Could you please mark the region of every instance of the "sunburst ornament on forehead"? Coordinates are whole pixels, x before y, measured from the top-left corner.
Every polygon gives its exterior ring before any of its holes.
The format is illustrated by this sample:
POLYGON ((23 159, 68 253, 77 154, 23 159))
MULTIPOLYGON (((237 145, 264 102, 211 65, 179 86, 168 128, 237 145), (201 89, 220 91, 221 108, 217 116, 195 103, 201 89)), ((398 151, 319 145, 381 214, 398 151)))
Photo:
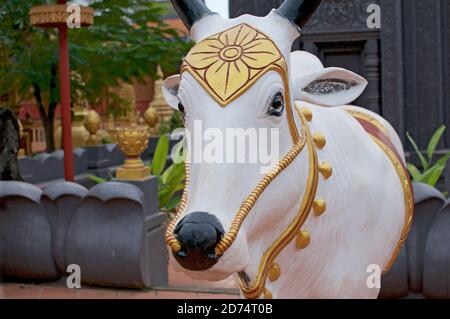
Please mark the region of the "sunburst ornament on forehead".
POLYGON ((225 106, 245 92, 263 75, 271 69, 283 70, 284 74, 283 78, 287 78, 287 66, 284 57, 273 41, 263 33, 246 24, 242 24, 212 36, 196 44, 186 56, 181 69, 181 73, 188 72, 197 80, 220 105, 225 106))

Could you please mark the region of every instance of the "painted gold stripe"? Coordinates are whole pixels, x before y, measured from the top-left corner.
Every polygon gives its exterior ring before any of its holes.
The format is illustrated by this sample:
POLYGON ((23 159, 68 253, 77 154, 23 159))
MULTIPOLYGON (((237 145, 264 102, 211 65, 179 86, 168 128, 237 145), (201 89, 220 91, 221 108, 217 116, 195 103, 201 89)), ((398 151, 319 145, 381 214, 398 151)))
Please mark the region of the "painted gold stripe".
POLYGON ((376 126, 379 129, 388 136, 390 136, 390 135, 386 127, 377 119, 366 113, 354 110, 347 110, 345 111, 354 117, 360 118, 369 122, 376 126))
POLYGON ((249 287, 239 279, 240 286, 244 296, 251 299, 258 298, 263 293, 268 272, 268 267, 285 247, 296 237, 308 216, 311 210, 314 198, 317 190, 319 174, 318 167, 318 160, 316 151, 314 145, 311 131, 310 130, 306 119, 297 108, 297 111, 301 119, 302 124, 306 131, 307 139, 309 162, 309 173, 305 193, 303 197, 299 212, 291 224, 287 228, 262 255, 256 277, 254 281, 249 287))
POLYGON ((408 235, 411 228, 413 218, 414 208, 414 197, 412 191, 410 180, 402 164, 397 157, 394 152, 377 138, 371 135, 371 137, 374 141, 385 153, 388 157, 392 163, 400 179, 400 180, 404 194, 405 212, 405 223, 402 230, 401 237, 395 249, 384 270, 385 273, 389 271, 393 265, 399 254, 401 249, 406 241, 408 235))

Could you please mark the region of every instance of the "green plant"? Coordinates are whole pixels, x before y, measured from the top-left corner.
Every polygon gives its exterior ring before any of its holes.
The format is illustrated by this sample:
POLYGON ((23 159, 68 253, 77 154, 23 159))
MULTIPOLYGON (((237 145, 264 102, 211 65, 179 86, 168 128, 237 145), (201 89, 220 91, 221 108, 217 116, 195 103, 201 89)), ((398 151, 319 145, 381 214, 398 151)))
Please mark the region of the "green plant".
POLYGON ((446 126, 441 126, 433 135, 429 143, 427 149, 425 157, 418 147, 415 141, 407 131, 407 137, 414 149, 419 158, 422 167, 422 171, 417 167, 410 163, 407 164, 407 168, 411 175, 414 182, 423 183, 427 184, 433 187, 435 187, 438 181, 445 169, 448 161, 450 157, 450 152, 443 155, 440 159, 433 163, 433 158, 435 154, 436 149, 446 129, 446 126))
POLYGON ((174 153, 176 157, 171 165, 166 168, 169 154, 169 137, 166 135, 161 135, 158 142, 151 167, 152 175, 157 176, 159 184, 158 187, 158 196, 160 209, 167 212, 172 211, 179 203, 181 199, 179 192, 184 189, 185 170, 184 159, 181 153, 181 143, 177 144, 176 148, 174 153))
POLYGON ((89 174, 88 173, 87 178, 97 184, 100 184, 108 182, 109 180, 102 178, 99 177, 91 174, 89 174))
POLYGON ((102 138, 101 142, 104 146, 106 144, 111 144, 112 142, 110 138, 102 138))

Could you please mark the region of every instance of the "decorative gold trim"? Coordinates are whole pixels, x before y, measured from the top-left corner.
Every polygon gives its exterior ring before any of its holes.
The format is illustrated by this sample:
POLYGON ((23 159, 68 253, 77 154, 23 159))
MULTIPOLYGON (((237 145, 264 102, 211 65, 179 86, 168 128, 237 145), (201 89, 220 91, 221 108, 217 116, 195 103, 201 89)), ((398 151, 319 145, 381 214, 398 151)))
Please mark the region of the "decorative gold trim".
POLYGON ((321 163, 319 167, 319 170, 325 180, 329 179, 332 176, 333 170, 330 164, 329 163, 324 161, 324 162, 321 163))
POLYGON ((411 228, 413 218, 414 208, 414 198, 411 187, 410 181, 402 164, 392 150, 383 143, 377 138, 371 135, 371 137, 376 144, 383 150, 388 157, 392 163, 400 179, 400 180, 404 194, 405 212, 405 223, 401 235, 400 239, 393 253, 384 270, 385 273, 389 271, 397 258, 399 253, 405 242, 411 228))
POLYGON ((326 203, 324 199, 316 199, 313 203, 313 210, 316 216, 318 217, 324 214, 326 210, 326 203))
POLYGON ((287 65, 282 54, 275 44, 268 36, 249 25, 244 23, 223 31, 197 43, 191 50, 184 60, 181 73, 188 71, 221 106, 225 106, 245 92, 276 63, 287 75, 287 65))
POLYGON ((305 117, 308 122, 311 122, 313 118, 313 114, 311 110, 309 108, 303 107, 299 109, 301 110, 300 111, 305 117))
POLYGON ((242 293, 247 298, 251 299, 258 298, 263 292, 268 270, 268 265, 270 265, 278 255, 295 237, 299 232, 302 225, 303 225, 311 210, 314 197, 316 193, 318 184, 318 163, 317 154, 312 141, 312 136, 307 121, 298 109, 297 110, 303 126, 302 128, 306 130, 309 161, 309 175, 307 181, 305 193, 302 200, 299 212, 292 222, 288 227, 262 255, 257 274, 253 283, 249 287, 240 278, 239 281, 242 293))
MULTIPOLYGON (((30 21, 33 26, 40 27, 54 27, 61 24, 66 24, 69 16, 71 13, 67 11, 67 4, 52 4, 50 5, 43 5, 35 6, 31 8, 29 13, 30 21)), ((94 21, 94 12, 93 8, 88 7, 80 6, 80 22, 81 26, 88 26, 93 25, 94 21)))
POLYGON ((310 233, 307 231, 300 231, 298 235, 297 234, 296 244, 296 248, 299 249, 304 249, 309 246, 311 239, 310 233))
POLYGON ((326 144, 326 140, 325 136, 321 133, 315 133, 313 136, 314 141, 317 147, 317 148, 322 149, 324 148, 326 144))
POLYGON ((268 273, 268 277, 271 282, 273 282, 277 280, 281 275, 281 269, 279 265, 279 264, 274 262, 274 264, 273 262, 269 268, 268 273))
POLYGON ((378 128, 388 136, 390 136, 389 132, 388 132, 386 127, 377 119, 366 113, 360 111, 352 110, 347 110, 345 111, 354 117, 359 118, 360 118, 369 122, 376 126, 378 128))
POLYGON ((178 212, 167 227, 165 235, 165 239, 166 243, 171 249, 175 253, 181 250, 181 246, 179 242, 173 234, 175 227, 183 213, 184 213, 187 206, 188 195, 188 191, 190 187, 191 174, 189 166, 190 162, 190 156, 188 153, 186 157, 185 168, 185 185, 179 207, 178 212))
POLYGON ((269 289, 265 288, 264 289, 264 299, 273 299, 273 297, 272 293, 269 289))
POLYGON ((215 249, 216 255, 219 256, 223 255, 225 251, 227 251, 235 240, 244 221, 256 203, 257 200, 264 191, 276 177, 288 167, 300 153, 303 149, 307 140, 305 132, 304 132, 300 141, 290 150, 286 156, 282 158, 275 168, 268 172, 256 187, 252 193, 248 195, 246 200, 244 201, 232 222, 229 231, 221 240, 217 245, 215 249))

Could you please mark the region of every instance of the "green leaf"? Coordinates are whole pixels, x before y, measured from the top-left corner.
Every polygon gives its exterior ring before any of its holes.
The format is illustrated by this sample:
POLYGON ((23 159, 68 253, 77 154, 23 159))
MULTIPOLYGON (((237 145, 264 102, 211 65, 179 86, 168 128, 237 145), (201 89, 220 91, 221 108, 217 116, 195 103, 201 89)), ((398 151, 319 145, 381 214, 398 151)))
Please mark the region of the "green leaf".
POLYGON ((448 153, 442 156, 436 163, 437 164, 446 166, 447 162, 450 158, 450 152, 448 152, 448 153))
POLYGON ((152 174, 156 176, 160 176, 163 171, 166 164, 169 151, 169 139, 167 135, 161 135, 158 142, 155 152, 152 165, 152 174))
POLYGON ((169 201, 163 208, 166 211, 170 211, 176 208, 180 202, 181 200, 181 196, 179 195, 172 197, 169 201))
POLYGON ((408 139, 413 147, 420 160, 422 166, 424 170, 427 170, 429 167, 428 163, 425 158, 420 151, 416 143, 409 133, 408 131, 406 134, 408 139))
POLYGON ((446 127, 447 126, 443 125, 434 133, 431 139, 427 149, 428 163, 430 165, 431 165, 432 159, 437 146, 439 143, 441 139, 444 132, 445 132, 446 127))
POLYGON ((407 168, 412 177, 413 181, 417 181, 421 178, 422 174, 420 172, 417 168, 417 167, 412 164, 408 163, 407 166, 407 168))
POLYGON ((107 180, 90 174, 89 175, 88 173, 87 178, 90 180, 96 183, 96 184, 100 184, 108 182, 107 180))
POLYGON ((180 190, 184 189, 184 184, 178 184, 173 187, 169 187, 158 193, 159 203, 160 207, 165 207, 170 200, 176 192, 180 191, 180 190))
POLYGON ((434 166, 425 171, 421 178, 418 181, 418 182, 427 184, 433 187, 435 187, 438 180, 442 174, 445 168, 445 165, 435 164, 434 166))
POLYGON ((445 166, 443 165, 438 165, 440 166, 436 166, 436 167, 432 172, 428 179, 427 184, 433 187, 435 187, 439 179, 443 173, 445 169, 445 166))
POLYGON ((178 182, 174 182, 177 183, 183 180, 185 176, 185 166, 182 164, 173 164, 162 174, 161 178, 163 183, 166 184, 171 184, 175 183, 172 181, 176 180, 178 182))

